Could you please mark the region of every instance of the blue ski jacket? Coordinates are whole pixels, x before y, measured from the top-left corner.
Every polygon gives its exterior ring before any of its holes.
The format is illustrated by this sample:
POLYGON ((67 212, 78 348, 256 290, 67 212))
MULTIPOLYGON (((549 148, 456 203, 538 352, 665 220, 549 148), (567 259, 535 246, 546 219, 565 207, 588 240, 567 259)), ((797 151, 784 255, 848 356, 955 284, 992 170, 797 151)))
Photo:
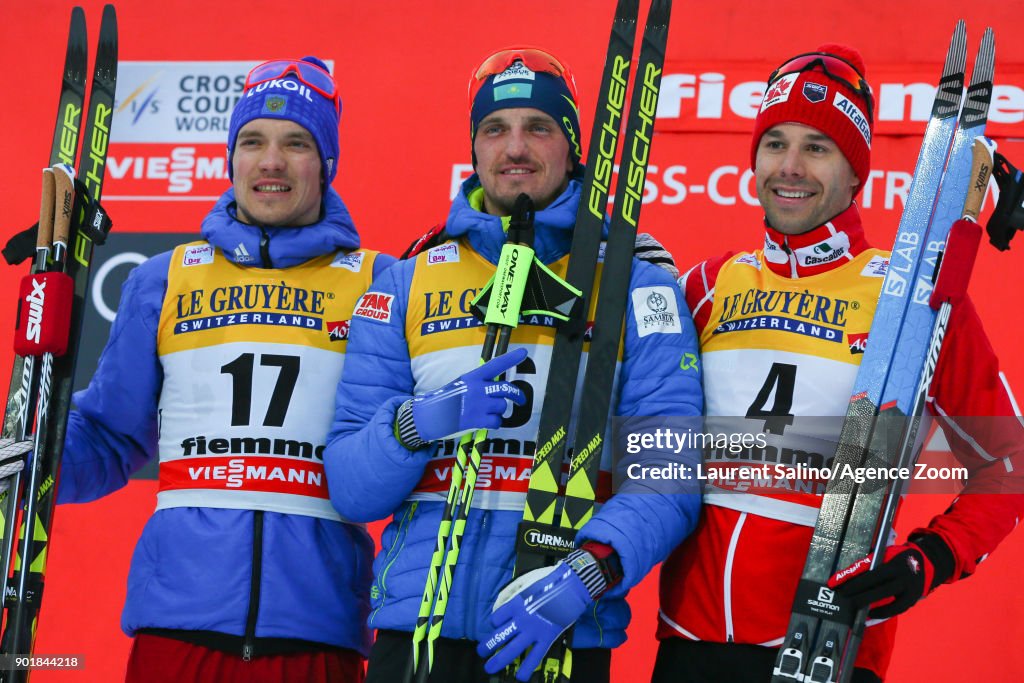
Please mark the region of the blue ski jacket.
MULTIPOLYGON (((479 211, 481 190, 476 175, 466 180, 450 211, 445 229, 454 241, 391 267, 375 280, 366 297, 377 304, 388 303, 388 315, 374 320, 354 314, 345 370, 338 390, 335 419, 325 453, 325 465, 332 504, 346 518, 367 521, 393 516, 382 536, 382 549, 375 561, 370 626, 380 629, 413 631, 444 505, 442 494, 420 495, 425 472, 437 472, 438 446, 418 451, 404 449, 394 434, 396 408, 411 396, 437 387, 478 364, 479 346, 464 351, 456 366, 430 367, 445 351, 410 359, 408 335, 427 325, 409 311, 422 311, 422 302, 412 301, 411 290, 440 262, 481 258, 494 264, 506 239, 502 219, 479 211)), ((618 416, 701 415, 703 404, 699 367, 682 359, 696 359, 697 341, 689 312, 669 273, 658 267, 634 258, 630 285, 631 293, 613 411, 618 416), (643 288, 654 288, 676 299, 679 325, 673 333, 640 333, 634 302, 649 293, 643 288)), ((573 641, 578 648, 615 647, 623 642, 630 615, 624 596, 695 527, 700 506, 700 490, 693 482, 661 491, 642 481, 627 479, 578 534, 576 542, 595 541, 613 546, 622 561, 624 581, 607 593, 579 620, 573 641)), ((488 491, 478 489, 464 534, 441 636, 480 641, 490 630, 490 612, 500 590, 512 577, 515 537, 524 506, 486 505, 488 491)), ((535 252, 548 265, 569 253, 581 187, 574 179, 564 193, 535 217, 535 252)), ((694 466, 699 456, 656 453, 652 457, 694 466)), ((485 282, 447 282, 446 288, 480 288, 485 282)), ((537 361, 536 377, 546 377, 545 361, 537 361)), ((544 391, 544 379, 532 382, 534 393, 544 391)), ((487 434, 497 439, 510 432, 504 428, 487 434)), ((534 421, 539 416, 540 400, 533 407, 534 421)))
MULTIPOLYGON (((121 628, 130 636, 140 629, 167 629, 214 632, 239 637, 294 639, 347 648, 368 655, 371 637, 366 625, 373 544, 363 526, 307 516, 253 510, 198 507, 158 509, 146 524, 132 558, 121 628)), ((77 408, 70 416, 58 497, 59 502, 88 502, 125 486, 131 474, 157 455, 159 421, 158 406, 165 374, 157 350, 157 329, 167 289, 171 252, 165 252, 136 267, 123 286, 119 309, 97 369, 87 389, 74 395, 77 408)), ((341 197, 332 188, 325 194, 323 218, 318 223, 298 228, 266 228, 268 265, 261 254, 261 229, 237 221, 233 190, 226 191, 202 223, 202 236, 235 264, 253 268, 289 268, 330 252, 359 248, 359 236, 341 197)), ((378 272, 395 260, 380 254, 374 263, 378 272)), ((311 441, 323 443, 322 435, 311 435, 311 441)))

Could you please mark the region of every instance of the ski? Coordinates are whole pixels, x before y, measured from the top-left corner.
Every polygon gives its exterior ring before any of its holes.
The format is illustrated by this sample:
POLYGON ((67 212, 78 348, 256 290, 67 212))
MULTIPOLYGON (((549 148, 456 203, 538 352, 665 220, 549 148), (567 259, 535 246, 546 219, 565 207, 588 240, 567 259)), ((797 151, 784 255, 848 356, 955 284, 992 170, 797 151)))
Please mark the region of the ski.
MULTIPOLYGON (((79 6, 72 10, 56 123, 47 168, 59 163, 74 165, 82 119, 88 57, 86 28, 84 11, 79 6)), ((4 421, 3 438, 24 438, 31 420, 31 400, 29 388, 23 383, 22 370, 26 361, 25 357, 17 356, 14 362, 4 421)), ((39 263, 33 262, 32 273, 40 272, 39 263)), ((33 374, 30 368, 26 374, 33 374)))
MULTIPOLYGON (((22 531, 13 582, 16 595, 9 609, 4 640, 4 652, 11 654, 31 653, 34 644, 56 496, 56 488, 71 401, 75 366, 85 310, 89 271, 93 245, 91 229, 99 226, 85 224, 86 209, 76 205, 68 237, 68 251, 64 271, 72 278, 74 290, 68 347, 64 354, 52 359, 51 377, 41 376, 41 386, 48 382, 52 390, 44 404, 42 388, 36 418, 38 448, 31 459, 23 499, 22 531)), ((83 145, 78 174, 92 202, 98 202, 101 196, 113 113, 117 68, 117 31, 116 14, 112 5, 105 5, 103 12, 87 113, 83 127, 83 145)), ((8 681, 25 679, 27 671, 12 671, 8 681)))
MULTIPOLYGON (((574 448, 558 525, 553 524, 559 508, 559 489, 582 350, 584 332, 579 325, 562 329, 556 335, 534 461, 523 520, 518 531, 515 577, 539 566, 552 564, 573 549, 575 534, 592 517, 597 495, 599 474, 628 299, 634 249, 665 54, 672 1, 654 0, 649 10, 643 34, 625 129, 616 190, 594 315, 594 321, 581 392, 582 398, 572 441, 574 448)), ((596 247, 591 241, 599 242, 609 186, 601 180, 603 168, 610 174, 614 145, 606 146, 607 125, 596 118, 589 163, 594 173, 593 184, 585 183, 579 211, 589 232, 582 235, 578 219, 568 268, 577 260, 592 280, 596 274, 596 247), (577 238, 584 248, 577 251, 577 238)), ((622 100, 626 91, 616 89, 616 78, 624 89, 633 40, 619 40, 615 23, 604 76, 612 81, 600 90, 611 101, 622 100)), ((571 631, 552 647, 540 668, 540 677, 546 682, 568 681, 572 671, 571 631)), ((589 312, 589 304, 579 312, 589 312)))
POLYGON ((555 562, 572 549, 572 535, 567 536, 555 525, 560 482, 567 445, 572 403, 578 386, 578 378, 591 304, 591 294, 595 278, 615 154, 619 141, 639 12, 639 0, 619 0, 616 7, 591 135, 583 184, 566 273, 567 282, 581 291, 580 302, 572 320, 558 328, 552 348, 535 452, 523 516, 517 535, 517 550, 514 577, 555 562), (562 539, 555 543, 537 541, 545 537, 562 539))
POLYGON ((859 371, 833 465, 833 474, 825 494, 796 598, 790 624, 773 673, 775 683, 794 680, 832 683, 849 679, 865 623, 865 612, 858 614, 840 603, 826 584, 831 575, 885 545, 900 490, 877 482, 855 485, 852 480, 836 476, 844 466, 887 466, 916 459, 915 442, 933 365, 939 350, 927 341, 936 325, 936 311, 930 306, 936 273, 950 229, 965 201, 972 174, 972 141, 984 131, 992 85, 995 52, 990 30, 984 35, 962 112, 960 108, 967 37, 962 21, 957 26, 899 230, 869 336, 870 343, 859 371))
MULTIPOLYGON (((78 6, 72 10, 55 127, 47 168, 59 163, 73 164, 76 156, 84 102, 88 56, 87 37, 84 11, 78 6)), ((26 438, 32 420, 38 376, 34 357, 15 355, 4 418, 2 437, 19 441, 26 438)), ((0 494, 0 533, 2 584, 1 600, 6 599, 17 515, 17 508, 21 483, 21 472, 9 477, 8 486, 0 494)), ((41 272, 47 266, 36 259, 31 266, 31 275, 41 272)))
POLYGON ((664 61, 671 8, 671 0, 654 0, 650 10, 641 47, 620 163, 620 170, 595 314, 595 320, 582 391, 585 400, 578 415, 574 441, 575 449, 570 468, 561 523, 562 528, 580 529, 592 516, 597 488, 597 479, 611 404, 613 383, 622 339, 623 323, 629 297, 634 247, 642 201, 664 61))

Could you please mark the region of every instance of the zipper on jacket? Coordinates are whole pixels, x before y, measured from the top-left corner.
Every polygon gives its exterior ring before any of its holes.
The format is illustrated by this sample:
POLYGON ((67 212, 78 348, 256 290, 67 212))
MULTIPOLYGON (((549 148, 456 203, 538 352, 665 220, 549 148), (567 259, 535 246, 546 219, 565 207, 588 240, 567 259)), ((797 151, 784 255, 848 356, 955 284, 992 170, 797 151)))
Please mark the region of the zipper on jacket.
POLYGON ((262 550, 264 513, 260 510, 254 511, 252 565, 249 604, 242 653, 242 660, 248 662, 253 658, 254 654, 256 625, 259 607, 261 583, 262 550))
POLYGON ((734 557, 743 525, 747 516, 747 512, 742 512, 735 526, 730 539, 724 571, 723 609, 725 621, 726 642, 730 643, 734 641, 734 626, 732 610, 732 577, 734 557))
POLYGON ((783 240, 781 246, 787 255, 791 273, 790 272, 790 277, 794 279, 798 278, 799 274, 797 258, 794 251, 790 247, 788 243, 788 235, 783 240))
POLYGON ((269 244, 270 238, 265 228, 260 224, 259 227, 261 234, 260 245, 259 245, 261 257, 263 263, 263 267, 268 268, 273 268, 269 250, 269 244))
POLYGON ((469 575, 470 582, 467 586, 466 599, 466 635, 473 640, 478 626, 476 622, 477 610, 477 592, 479 583, 478 578, 484 571, 484 567, 479 566, 482 553, 482 547, 488 535, 487 529, 491 519, 491 511, 480 508, 482 519, 478 529, 472 565, 466 568, 464 575, 469 575), (473 625, 473 631, 468 627, 473 625))
POLYGON ((400 520, 395 539, 385 556, 385 565, 379 576, 371 586, 371 592, 375 589, 380 591, 380 605, 372 611, 367 622, 372 626, 376 614, 383 608, 387 592, 386 582, 389 570, 400 555, 405 545, 405 541, 413 518, 418 507, 418 501, 412 501, 400 520))

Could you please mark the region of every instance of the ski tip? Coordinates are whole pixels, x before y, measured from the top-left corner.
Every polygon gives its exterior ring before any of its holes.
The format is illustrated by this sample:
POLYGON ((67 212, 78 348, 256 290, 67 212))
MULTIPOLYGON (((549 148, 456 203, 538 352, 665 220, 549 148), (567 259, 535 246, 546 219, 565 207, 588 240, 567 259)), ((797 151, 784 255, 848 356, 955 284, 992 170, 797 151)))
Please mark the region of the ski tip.
POLYGON ((994 32, 992 27, 987 27, 983 35, 980 50, 986 50, 991 53, 994 62, 994 32))
POLYGON ((946 67, 948 71, 952 66, 952 70, 963 70, 966 65, 967 43, 966 25, 964 20, 960 18, 955 28, 947 57, 946 67))
POLYGON ((671 0, 653 0, 649 13, 647 25, 663 26, 667 26, 669 22, 671 15, 672 4, 671 0))
POLYGON ((112 30, 116 31, 117 25, 117 16, 115 7, 111 4, 104 5, 101 22, 101 33, 105 30, 112 30))
MULTIPOLYGON (((974 64, 971 82, 972 87, 976 85, 985 87, 984 94, 990 98, 995 65, 994 34, 989 26, 985 32, 981 41, 974 64)), ((985 110, 986 116, 988 107, 986 102, 985 110)))

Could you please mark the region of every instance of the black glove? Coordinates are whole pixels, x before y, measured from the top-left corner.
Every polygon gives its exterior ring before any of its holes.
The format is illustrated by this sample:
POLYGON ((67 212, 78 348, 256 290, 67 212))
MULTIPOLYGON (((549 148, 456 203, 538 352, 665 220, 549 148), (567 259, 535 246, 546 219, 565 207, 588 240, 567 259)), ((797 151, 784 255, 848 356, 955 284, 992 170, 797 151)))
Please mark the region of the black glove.
POLYGON ((870 605, 869 617, 878 619, 893 617, 906 611, 935 588, 951 577, 955 567, 955 560, 951 549, 937 534, 923 533, 912 537, 905 545, 887 547, 883 562, 873 570, 870 569, 871 555, 834 575, 829 581, 829 586, 859 609, 870 605))

